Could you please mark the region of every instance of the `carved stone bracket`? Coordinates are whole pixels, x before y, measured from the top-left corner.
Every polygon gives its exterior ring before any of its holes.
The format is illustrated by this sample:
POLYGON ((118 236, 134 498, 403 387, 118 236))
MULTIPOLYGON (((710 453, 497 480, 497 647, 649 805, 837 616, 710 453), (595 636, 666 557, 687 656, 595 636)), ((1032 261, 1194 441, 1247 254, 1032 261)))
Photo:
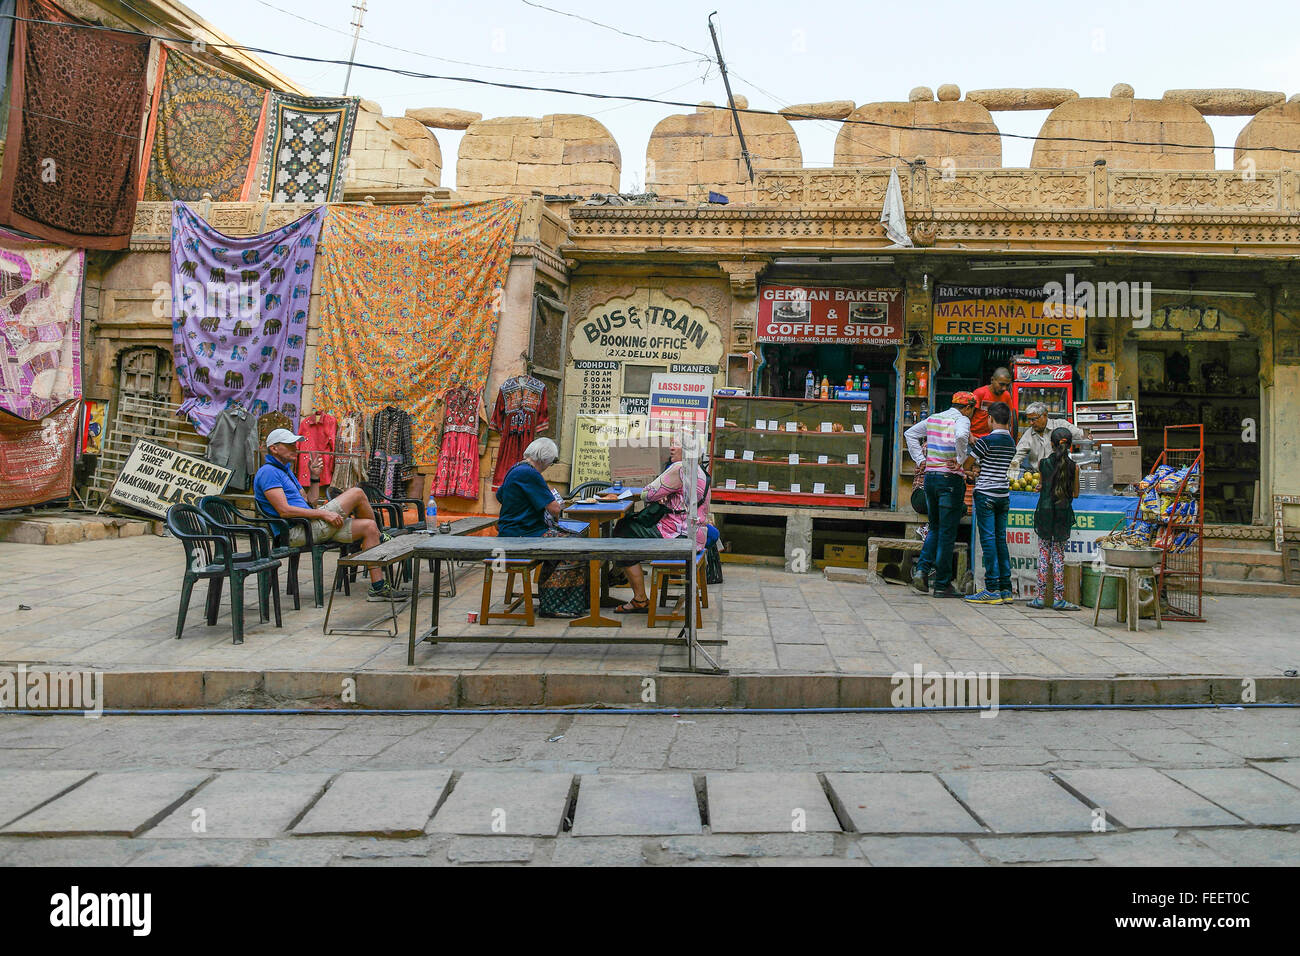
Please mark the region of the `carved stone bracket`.
POLYGON ((733 296, 739 299, 748 299, 756 297, 758 276, 770 265, 771 260, 764 258, 741 261, 718 261, 719 268, 728 276, 733 296))

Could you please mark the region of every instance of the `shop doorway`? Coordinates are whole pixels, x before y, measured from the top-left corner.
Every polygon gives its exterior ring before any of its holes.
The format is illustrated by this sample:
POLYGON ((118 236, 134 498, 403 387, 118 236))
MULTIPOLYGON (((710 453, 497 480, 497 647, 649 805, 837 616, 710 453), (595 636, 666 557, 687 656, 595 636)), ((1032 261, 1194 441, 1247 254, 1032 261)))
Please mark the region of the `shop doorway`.
POLYGON ((820 387, 823 377, 831 384, 843 387, 851 376, 856 381, 869 380, 871 394, 871 502, 891 506, 891 477, 894 468, 895 430, 898 385, 897 378, 898 348, 841 344, 782 345, 763 345, 764 366, 759 383, 760 394, 774 397, 803 398, 810 371, 816 386, 820 387))
POLYGON ((1261 414, 1259 382, 1260 360, 1257 342, 1195 339, 1172 341, 1138 339, 1138 424, 1144 474, 1149 472, 1163 447, 1164 425, 1200 424, 1204 426, 1205 455, 1204 524, 1251 524, 1254 519, 1260 479, 1261 414))
MULTIPOLYGON (((937 353, 937 367, 933 392, 935 399, 934 411, 943 411, 950 407, 952 398, 958 391, 971 391, 988 384, 994 372, 999 368, 1013 370, 1014 360, 1032 346, 1024 344, 988 344, 962 343, 939 345, 937 353)), ((1067 347, 1064 351, 1065 363, 1073 366, 1074 394, 1077 398, 1082 396, 1082 380, 1078 374, 1079 348, 1067 347)), ((1013 421, 1012 432, 1016 430, 1013 421)))

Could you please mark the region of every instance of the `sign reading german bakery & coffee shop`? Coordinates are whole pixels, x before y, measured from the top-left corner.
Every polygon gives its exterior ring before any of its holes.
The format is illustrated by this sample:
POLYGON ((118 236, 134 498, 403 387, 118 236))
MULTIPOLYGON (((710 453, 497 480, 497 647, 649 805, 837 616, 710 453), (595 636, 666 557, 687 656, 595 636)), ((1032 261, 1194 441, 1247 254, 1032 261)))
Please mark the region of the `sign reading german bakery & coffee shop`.
POLYGON ((903 294, 901 289, 858 288, 778 285, 763 285, 760 292, 756 337, 760 343, 833 344, 892 346, 901 344, 903 325, 903 294))

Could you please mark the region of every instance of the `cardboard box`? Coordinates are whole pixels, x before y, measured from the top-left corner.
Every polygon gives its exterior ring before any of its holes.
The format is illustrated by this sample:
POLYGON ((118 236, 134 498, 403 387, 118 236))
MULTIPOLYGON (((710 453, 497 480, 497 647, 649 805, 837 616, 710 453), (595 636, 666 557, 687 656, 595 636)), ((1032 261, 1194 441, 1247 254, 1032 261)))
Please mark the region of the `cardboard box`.
POLYGON ((1112 445, 1112 454, 1113 480, 1115 485, 1126 485, 1139 481, 1142 477, 1141 450, 1139 445, 1112 445))
POLYGON ((867 549, 865 545, 826 544, 824 551, 824 563, 831 566, 848 567, 866 567, 867 549))

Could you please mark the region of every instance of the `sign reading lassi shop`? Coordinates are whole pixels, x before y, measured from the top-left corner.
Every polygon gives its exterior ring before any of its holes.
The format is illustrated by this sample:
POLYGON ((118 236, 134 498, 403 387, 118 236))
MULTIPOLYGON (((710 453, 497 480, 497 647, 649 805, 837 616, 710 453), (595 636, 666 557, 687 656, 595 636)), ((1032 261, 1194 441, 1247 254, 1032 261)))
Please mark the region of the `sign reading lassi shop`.
POLYGON ((977 287, 937 285, 933 313, 933 334, 935 343, 988 343, 1035 344, 1040 339, 1060 339, 1065 346, 1083 346, 1086 316, 1082 307, 1075 305, 1044 304, 1049 294, 1041 287, 977 287))

